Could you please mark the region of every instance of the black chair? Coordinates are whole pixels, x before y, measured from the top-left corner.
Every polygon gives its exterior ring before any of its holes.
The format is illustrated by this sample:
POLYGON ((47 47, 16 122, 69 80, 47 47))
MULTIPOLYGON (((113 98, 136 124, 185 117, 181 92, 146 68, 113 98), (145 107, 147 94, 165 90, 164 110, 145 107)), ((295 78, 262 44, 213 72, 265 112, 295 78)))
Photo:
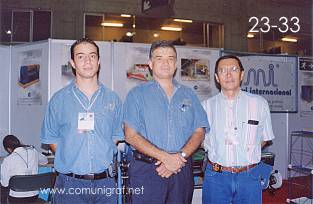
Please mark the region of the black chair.
MULTIPOLYGON (((12 191, 21 192, 30 191, 43 190, 49 188, 53 188, 54 186, 56 176, 54 172, 47 172, 49 173, 45 173, 30 175, 20 175, 12 176, 9 181, 9 189, 14 190, 12 191)), ((38 197, 38 201, 36 201, 36 203, 43 202, 45 201, 39 198, 38 197)), ((49 193, 48 200, 49 201, 50 199, 50 195, 49 193)))

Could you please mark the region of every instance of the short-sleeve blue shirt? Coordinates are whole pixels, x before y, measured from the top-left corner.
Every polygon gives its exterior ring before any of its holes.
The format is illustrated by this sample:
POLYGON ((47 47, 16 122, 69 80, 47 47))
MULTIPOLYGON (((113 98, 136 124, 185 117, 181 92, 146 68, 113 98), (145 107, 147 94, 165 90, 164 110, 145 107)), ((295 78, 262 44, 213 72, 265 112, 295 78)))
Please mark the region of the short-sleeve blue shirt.
POLYGON ((63 173, 73 173, 81 175, 91 173, 98 173, 103 171, 108 168, 113 159, 113 155, 117 150, 116 146, 114 141, 124 139, 122 124, 122 103, 116 94, 108 89, 102 84, 99 83, 99 89, 95 92, 90 101, 76 86, 74 81, 67 86, 55 93, 49 102, 41 130, 41 142, 45 144, 58 144, 55 155, 54 166, 57 171, 63 173), (75 96, 76 95, 85 107, 88 107, 96 96, 96 99, 90 110, 94 115, 94 130, 83 132, 78 132, 78 114, 81 112, 86 112, 75 96))
POLYGON ((177 152, 185 145, 190 137, 197 128, 202 127, 208 130, 209 126, 206 114, 197 97, 191 89, 178 83, 177 81, 173 80, 175 91, 170 101, 157 81, 153 80, 133 88, 128 94, 124 106, 124 117, 123 121, 136 131, 147 140, 161 149, 168 152, 177 152))

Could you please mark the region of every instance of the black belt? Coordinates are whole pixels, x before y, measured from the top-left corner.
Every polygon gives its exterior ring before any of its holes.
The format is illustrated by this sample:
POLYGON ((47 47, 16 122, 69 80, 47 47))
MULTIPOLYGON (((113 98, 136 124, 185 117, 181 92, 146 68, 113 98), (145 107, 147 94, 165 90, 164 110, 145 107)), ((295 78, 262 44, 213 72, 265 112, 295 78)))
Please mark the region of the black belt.
POLYGON ((108 170, 106 170, 100 173, 90 174, 80 175, 72 173, 65 174, 57 172, 57 175, 61 174, 71 177, 79 179, 90 180, 95 180, 104 179, 110 177, 109 172, 108 174, 108 170))
POLYGON ((148 156, 137 151, 138 150, 133 150, 133 155, 136 160, 142 161, 150 164, 153 163, 157 162, 158 161, 154 158, 148 156))

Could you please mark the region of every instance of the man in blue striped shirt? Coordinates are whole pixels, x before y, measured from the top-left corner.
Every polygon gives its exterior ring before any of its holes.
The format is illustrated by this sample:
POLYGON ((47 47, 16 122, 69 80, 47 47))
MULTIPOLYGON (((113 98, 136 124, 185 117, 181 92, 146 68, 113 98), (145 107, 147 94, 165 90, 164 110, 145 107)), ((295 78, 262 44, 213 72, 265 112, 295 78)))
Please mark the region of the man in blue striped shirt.
POLYGON ((186 204, 191 203, 193 191, 193 180, 191 156, 202 142, 205 134, 205 128, 209 128, 206 115, 197 97, 192 90, 178 83, 174 78, 174 74, 176 70, 177 53, 175 48, 169 41, 159 41, 153 43, 150 50, 149 63, 153 76, 153 80, 136 87, 129 92, 124 105, 124 115, 125 135, 126 141, 133 147, 133 158, 129 167, 130 185, 134 188, 144 188, 143 193, 138 195, 132 194, 132 201, 134 204, 143 203, 143 204, 150 203, 156 204, 173 203, 186 204))

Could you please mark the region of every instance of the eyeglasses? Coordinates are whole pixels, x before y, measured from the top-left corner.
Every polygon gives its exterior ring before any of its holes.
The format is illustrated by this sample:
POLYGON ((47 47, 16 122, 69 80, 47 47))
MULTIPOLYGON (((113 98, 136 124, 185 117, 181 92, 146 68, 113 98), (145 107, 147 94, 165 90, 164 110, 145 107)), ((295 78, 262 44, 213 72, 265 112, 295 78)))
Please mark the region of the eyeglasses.
POLYGON ((224 74, 224 75, 228 73, 228 72, 233 73, 238 73, 240 70, 241 69, 235 66, 231 66, 233 67, 228 67, 228 68, 226 67, 218 68, 217 72, 220 74, 224 74))

